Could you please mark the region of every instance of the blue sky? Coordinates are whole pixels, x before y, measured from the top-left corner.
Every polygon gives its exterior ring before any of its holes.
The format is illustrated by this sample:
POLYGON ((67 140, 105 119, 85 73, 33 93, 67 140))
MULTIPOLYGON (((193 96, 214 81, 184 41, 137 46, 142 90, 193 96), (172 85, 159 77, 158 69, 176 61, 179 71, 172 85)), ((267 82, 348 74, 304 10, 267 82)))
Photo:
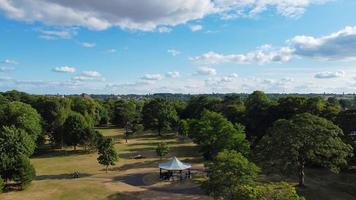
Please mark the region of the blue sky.
POLYGON ((54 0, 50 1, 20 0, 0 0, 0 91, 15 89, 37 94, 76 93, 124 94, 133 93, 143 94, 161 92, 188 93, 200 93, 251 92, 255 90, 263 90, 267 92, 300 93, 344 93, 355 93, 356 82, 356 1, 350 0, 176 0, 169 1, 157 0, 108 0, 103 2, 94 0, 54 0))

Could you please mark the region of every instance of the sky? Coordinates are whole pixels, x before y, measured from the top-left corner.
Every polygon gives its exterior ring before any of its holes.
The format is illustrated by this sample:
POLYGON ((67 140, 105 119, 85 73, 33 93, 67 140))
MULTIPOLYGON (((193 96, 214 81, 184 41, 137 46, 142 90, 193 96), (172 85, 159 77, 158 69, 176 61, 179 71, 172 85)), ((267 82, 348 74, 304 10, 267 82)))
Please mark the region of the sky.
POLYGON ((72 94, 76 93, 109 94, 191 93, 249 93, 255 90, 260 90, 271 93, 356 93, 356 1, 352 0, 167 0, 107 0, 103 1, 91 0, 0 0, 0 92, 14 89, 36 94, 72 94))

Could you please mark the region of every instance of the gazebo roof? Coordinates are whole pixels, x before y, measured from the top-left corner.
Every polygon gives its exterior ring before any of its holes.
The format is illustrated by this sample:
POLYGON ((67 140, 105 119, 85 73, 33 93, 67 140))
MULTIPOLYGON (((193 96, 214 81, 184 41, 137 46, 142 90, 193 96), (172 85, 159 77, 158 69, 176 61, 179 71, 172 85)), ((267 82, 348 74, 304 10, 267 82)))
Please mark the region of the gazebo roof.
POLYGON ((162 163, 159 164, 159 168, 166 170, 183 170, 191 168, 191 164, 183 163, 180 161, 175 157, 172 158, 172 159, 166 162, 162 163))

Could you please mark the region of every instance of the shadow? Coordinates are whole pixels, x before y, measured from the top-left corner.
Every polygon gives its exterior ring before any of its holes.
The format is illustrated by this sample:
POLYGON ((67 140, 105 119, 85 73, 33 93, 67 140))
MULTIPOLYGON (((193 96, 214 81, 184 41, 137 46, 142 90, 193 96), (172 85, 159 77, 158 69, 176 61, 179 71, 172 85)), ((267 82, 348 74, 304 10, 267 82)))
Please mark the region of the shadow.
POLYGON ((121 166, 112 168, 112 171, 120 171, 132 169, 145 168, 158 167, 159 159, 158 160, 148 161, 125 164, 121 166))
POLYGON ((48 151, 40 153, 39 153, 31 157, 32 158, 48 158, 59 157, 63 157, 75 155, 83 155, 92 153, 93 152, 82 150, 65 150, 53 149, 48 151))
POLYGON ((161 192, 165 192, 172 193, 188 195, 204 195, 205 193, 205 192, 199 185, 195 185, 190 187, 182 188, 175 188, 174 186, 181 184, 182 185, 186 184, 186 181, 181 181, 183 182, 176 182, 164 187, 151 187, 150 190, 161 192))
POLYGON ((140 200, 140 198, 136 197, 141 193, 139 192, 127 192, 123 193, 119 193, 110 195, 105 199, 110 200, 140 200))
POLYGON ((134 174, 130 174, 123 176, 116 177, 112 180, 114 181, 118 181, 123 182, 130 185, 137 186, 146 186, 142 178, 150 173, 136 173, 134 174))
MULTIPOLYGON (((74 179, 73 177, 73 173, 68 173, 64 174, 50 175, 44 175, 36 176, 35 180, 59 180, 70 179, 74 179)), ((79 179, 82 178, 88 177, 93 175, 90 174, 84 173, 79 173, 79 179)))

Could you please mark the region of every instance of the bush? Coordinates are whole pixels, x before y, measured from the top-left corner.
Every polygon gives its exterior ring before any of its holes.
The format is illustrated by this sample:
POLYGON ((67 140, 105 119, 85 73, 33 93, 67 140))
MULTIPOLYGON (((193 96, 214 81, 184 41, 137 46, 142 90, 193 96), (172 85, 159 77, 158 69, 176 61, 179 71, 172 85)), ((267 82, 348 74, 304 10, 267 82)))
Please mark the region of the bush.
POLYGON ((14 178, 13 178, 15 182, 17 182, 19 185, 21 190, 25 189, 32 181, 35 177, 35 171, 34 167, 30 164, 30 160, 26 157, 23 157, 19 162, 17 165, 16 172, 14 178))
POLYGON ((156 152, 159 157, 160 155, 160 159, 163 159, 161 158, 169 153, 169 145, 168 147, 167 143, 163 142, 160 142, 156 148, 156 152))
POLYGON ((253 186, 249 185, 240 186, 236 193, 234 200, 288 200, 305 200, 305 198, 298 195, 294 187, 287 183, 283 182, 278 182, 280 183, 273 183, 258 185, 253 186))
POLYGON ((2 178, 0 176, 0 193, 2 193, 4 186, 4 182, 2 178))

